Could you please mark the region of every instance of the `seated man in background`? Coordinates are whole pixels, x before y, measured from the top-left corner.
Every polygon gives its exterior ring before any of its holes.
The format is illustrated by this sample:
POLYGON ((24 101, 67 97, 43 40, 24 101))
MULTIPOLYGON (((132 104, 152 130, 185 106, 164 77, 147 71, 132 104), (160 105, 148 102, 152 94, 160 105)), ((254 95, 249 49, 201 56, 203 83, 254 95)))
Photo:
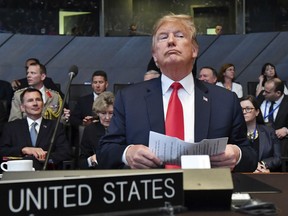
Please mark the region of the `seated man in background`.
MULTIPOLYGON (((31 88, 27 88, 20 94, 21 106, 21 110, 26 114, 26 118, 16 120, 8 123, 4 126, 3 133, 0 144, 0 153, 1 159, 6 156, 25 158, 30 158, 34 160, 34 169, 42 169, 50 143, 52 135, 57 121, 44 119, 42 116, 43 105, 43 100, 41 92, 39 90, 31 88)), ((72 159, 72 155, 71 148, 66 138, 65 131, 62 124, 60 124, 56 133, 53 147, 49 158, 56 166, 61 167, 63 161, 72 159)))
POLYGON ((98 95, 107 90, 108 85, 108 81, 106 72, 102 71, 98 70, 100 71, 95 71, 92 76, 92 81, 91 85, 93 92, 91 92, 91 94, 86 95, 79 98, 75 107, 72 111, 71 114, 70 118, 70 122, 72 126, 77 127, 80 125, 82 125, 86 126, 92 123, 94 119, 93 118, 93 114, 92 109, 93 103, 98 96, 98 95))
MULTIPOLYGON (((24 88, 29 86, 28 82, 27 77, 17 80, 13 80, 11 83, 11 85, 14 91, 20 89, 24 88)), ((51 89, 55 91, 59 92, 60 96, 61 94, 62 100, 64 97, 64 95, 61 91, 53 81, 52 79, 46 76, 43 82, 46 87, 46 88, 51 89)), ((30 58, 26 60, 25 65, 25 71, 27 71, 27 70, 30 65, 35 63, 40 64, 40 61, 36 58, 30 58)))
MULTIPOLYGON (((42 93, 42 97, 44 102, 44 106, 42 116, 47 119, 57 119, 60 114, 61 109, 60 108, 63 102, 63 101, 59 93, 53 90, 49 89, 44 85, 44 81, 46 77, 46 69, 44 65, 36 63, 33 63, 28 67, 27 72, 27 78, 29 87, 37 89, 42 93)), ((16 119, 21 119, 26 115, 21 110, 21 105, 20 96, 23 91, 28 88, 22 88, 24 89, 17 90, 14 94, 12 101, 10 114, 9 121, 12 121, 16 119)), ((63 118, 68 118, 70 114, 70 110, 64 109, 64 113, 63 118)))
POLYGON ((198 79, 203 81, 206 82, 213 84, 216 84, 217 80, 217 72, 214 68, 207 66, 205 66, 201 68, 199 73, 199 77, 198 79))

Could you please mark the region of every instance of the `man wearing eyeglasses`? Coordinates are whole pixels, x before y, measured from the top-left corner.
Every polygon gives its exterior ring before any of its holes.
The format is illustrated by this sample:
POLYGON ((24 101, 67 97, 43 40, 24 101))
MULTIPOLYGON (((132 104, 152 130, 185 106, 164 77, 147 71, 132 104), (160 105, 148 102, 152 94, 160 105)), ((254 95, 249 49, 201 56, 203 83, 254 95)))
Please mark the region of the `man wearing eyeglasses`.
POLYGON ((288 96, 284 95, 284 84, 278 77, 273 79, 269 80, 265 83, 263 93, 259 95, 258 100, 264 119, 265 123, 275 129, 276 136, 280 139, 282 148, 282 156, 287 156, 288 150, 288 141, 287 137, 288 133, 288 96))

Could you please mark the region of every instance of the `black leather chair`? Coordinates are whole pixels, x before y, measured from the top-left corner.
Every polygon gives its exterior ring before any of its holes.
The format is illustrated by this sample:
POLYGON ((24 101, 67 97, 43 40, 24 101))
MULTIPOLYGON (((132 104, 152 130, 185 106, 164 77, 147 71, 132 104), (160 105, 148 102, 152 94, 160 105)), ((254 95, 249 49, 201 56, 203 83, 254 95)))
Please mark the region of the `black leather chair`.
POLYGON ((259 82, 251 81, 253 82, 247 82, 247 94, 250 95, 256 96, 256 88, 259 82))
POLYGON ((75 106, 77 102, 78 99, 83 96, 88 94, 92 93, 93 90, 92 89, 91 84, 71 84, 69 91, 69 95, 68 99, 69 103, 69 109, 72 111, 75 106))

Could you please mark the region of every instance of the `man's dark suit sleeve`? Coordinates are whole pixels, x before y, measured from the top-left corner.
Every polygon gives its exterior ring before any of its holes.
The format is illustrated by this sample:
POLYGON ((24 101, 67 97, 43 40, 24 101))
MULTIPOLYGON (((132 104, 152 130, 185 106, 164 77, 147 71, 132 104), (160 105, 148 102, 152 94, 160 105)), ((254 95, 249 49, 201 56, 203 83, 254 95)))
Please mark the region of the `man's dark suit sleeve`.
POLYGON ((1 137, 3 129, 3 128, 5 124, 8 120, 8 116, 5 108, 3 103, 0 101, 0 137, 1 137))

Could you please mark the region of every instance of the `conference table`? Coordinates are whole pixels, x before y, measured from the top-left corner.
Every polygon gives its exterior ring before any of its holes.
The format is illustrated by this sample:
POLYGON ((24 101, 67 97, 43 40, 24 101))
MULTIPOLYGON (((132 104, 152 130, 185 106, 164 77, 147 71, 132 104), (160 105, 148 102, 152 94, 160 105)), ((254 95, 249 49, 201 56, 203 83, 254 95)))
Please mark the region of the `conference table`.
MULTIPOLYGON (((244 174, 247 175, 247 176, 269 185, 270 185, 280 190, 281 192, 272 193, 268 192, 262 192, 264 193, 259 192, 255 193, 249 193, 252 199, 258 199, 262 201, 271 202, 275 204, 278 210, 276 215, 288 215, 288 173, 281 173, 259 174, 253 174, 249 173, 251 174, 244 174)), ((194 211, 193 210, 182 213, 176 215, 186 216, 191 215, 196 216, 194 215, 201 216, 216 216, 245 215, 245 214, 237 212, 231 211, 233 210, 221 211, 194 211)), ((255 187, 257 187, 256 184, 255 187)))

